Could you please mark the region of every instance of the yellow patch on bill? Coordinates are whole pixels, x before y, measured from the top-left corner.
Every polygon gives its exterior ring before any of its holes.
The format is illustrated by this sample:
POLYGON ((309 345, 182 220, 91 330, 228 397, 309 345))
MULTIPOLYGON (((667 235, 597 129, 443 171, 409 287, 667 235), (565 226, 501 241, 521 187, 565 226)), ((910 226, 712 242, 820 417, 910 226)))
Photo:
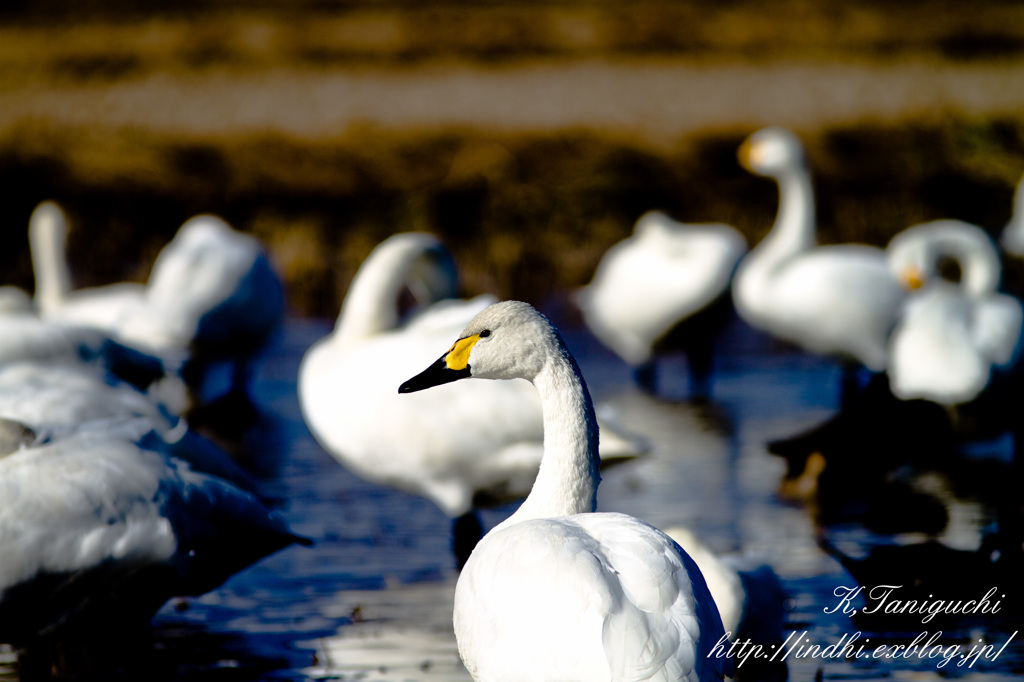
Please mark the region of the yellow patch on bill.
POLYGON ((475 334, 458 340, 445 355, 445 361, 446 365, 449 369, 458 371, 466 368, 468 364, 470 353, 474 345, 480 338, 479 334, 475 334))
POLYGON ((917 290, 924 286, 926 278, 925 274, 921 269, 914 266, 907 266, 901 273, 901 280, 903 285, 910 290, 917 290))

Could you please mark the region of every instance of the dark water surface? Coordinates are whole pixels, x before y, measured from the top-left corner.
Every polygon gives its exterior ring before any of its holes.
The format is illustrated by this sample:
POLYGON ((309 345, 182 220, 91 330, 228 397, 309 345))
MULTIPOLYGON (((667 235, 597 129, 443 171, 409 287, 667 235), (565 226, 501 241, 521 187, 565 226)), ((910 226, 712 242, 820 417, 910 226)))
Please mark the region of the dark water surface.
MULTIPOLYGON (((156 617, 152 633, 135 642, 111 643, 116 653, 68 672, 65 679, 168 680, 469 680, 457 657, 450 621, 455 574, 449 549, 450 521, 426 500, 367 483, 347 472, 317 445, 301 420, 296 393, 297 366, 306 347, 330 330, 331 322, 293 319, 270 353, 257 378, 256 393, 266 419, 247 439, 248 463, 295 531, 317 540, 313 548, 292 547, 235 576, 223 587, 200 598, 172 601, 156 617)), ((673 360, 663 365, 663 401, 636 392, 627 369, 582 332, 566 333, 598 404, 609 405, 624 426, 650 440, 651 454, 606 471, 599 495, 600 509, 631 513, 663 528, 685 524, 720 553, 740 554, 773 566, 790 597, 786 631, 791 643, 829 645, 856 636, 867 652, 883 641, 910 644, 916 635, 942 630, 941 645, 986 643, 1002 649, 995 661, 957 658, 940 669, 938 658, 847 659, 805 654, 793 646, 786 662, 790 679, 1015 679, 1024 669, 1024 641, 1015 622, 995 617, 951 625, 923 622, 892 634, 866 630, 838 609, 835 589, 856 584, 838 562, 819 549, 810 513, 802 506, 781 501, 776 492, 785 463, 765 452, 765 441, 794 434, 827 418, 836 408, 840 370, 831 362, 780 349, 737 323, 718 358, 713 403, 702 405, 687 403, 684 364, 673 360)), ((856 526, 838 531, 835 541, 855 550, 876 539, 856 526)), ((18 679, 13 654, 0 650, 0 680, 18 679)), ((488 511, 484 521, 491 527, 512 510, 488 511)))

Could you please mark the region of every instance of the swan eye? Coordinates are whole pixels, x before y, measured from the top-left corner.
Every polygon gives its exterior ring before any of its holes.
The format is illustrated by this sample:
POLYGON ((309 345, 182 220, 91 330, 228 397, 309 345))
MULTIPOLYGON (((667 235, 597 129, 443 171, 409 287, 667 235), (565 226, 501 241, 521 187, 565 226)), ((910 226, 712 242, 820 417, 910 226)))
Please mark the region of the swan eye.
POLYGON ((486 338, 490 336, 491 335, 491 331, 487 329, 485 329, 479 333, 479 337, 482 338, 486 338))

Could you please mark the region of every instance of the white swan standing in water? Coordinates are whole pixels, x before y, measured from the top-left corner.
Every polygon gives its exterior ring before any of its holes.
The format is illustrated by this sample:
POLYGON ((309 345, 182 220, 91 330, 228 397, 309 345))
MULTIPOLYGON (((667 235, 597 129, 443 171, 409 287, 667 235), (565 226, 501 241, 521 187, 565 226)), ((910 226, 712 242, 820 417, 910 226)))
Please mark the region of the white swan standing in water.
POLYGON ((895 274, 917 290, 908 298, 900 319, 892 334, 888 374, 892 393, 903 400, 921 398, 947 405, 961 404, 975 399, 989 383, 993 368, 1008 366, 1018 355, 1024 311, 1018 299, 997 292, 1001 273, 999 254, 991 238, 979 227, 956 220, 938 220, 909 228, 893 237, 887 249, 890 266, 895 274), (960 268, 959 282, 948 281, 939 276, 940 260, 951 258, 960 268))
POLYGON ((253 496, 217 478, 194 472, 184 463, 153 447, 157 440, 136 442, 137 422, 87 422, 51 441, 36 442, 30 430, 0 453, 0 641, 26 645, 71 633, 142 626, 172 596, 199 595, 216 587, 233 574, 265 556, 296 542, 309 543, 289 531, 286 524, 253 496))
POLYGON ((775 179, 779 188, 779 206, 776 221, 767 236, 740 262, 734 279, 733 296, 738 314, 750 325, 816 353, 850 358, 879 373, 887 366, 888 336, 895 322, 905 293, 897 280, 890 274, 883 249, 857 244, 817 246, 813 190, 801 143, 791 132, 778 128, 766 128, 752 134, 740 148, 740 161, 752 172, 775 179))
MULTIPOLYGON (((732 674, 732 662, 720 648, 727 641, 719 613, 697 565, 670 537, 634 517, 616 513, 595 513, 598 476, 598 427, 591 399, 578 367, 555 328, 526 303, 509 301, 491 305, 470 322, 447 353, 424 371, 401 385, 398 392, 406 394, 464 378, 527 379, 537 388, 544 416, 545 442, 543 459, 534 487, 517 512, 487 534, 475 548, 459 578, 455 594, 454 624, 460 654, 471 675, 478 681, 514 679, 549 680, 715 680, 732 674)), ((437 395, 443 409, 458 409, 437 395)), ((487 458, 492 453, 483 450, 477 456, 487 458)))
POLYGON ((185 222, 172 240, 161 251, 154 263, 145 291, 145 305, 120 324, 117 331, 126 340, 156 348, 187 349, 190 354, 191 383, 200 384, 209 363, 226 360, 234 364, 230 390, 247 399, 253 359, 278 330, 283 319, 284 303, 283 286, 259 240, 236 231, 215 215, 199 215, 185 222))
POLYGON ((92 288, 72 290, 70 273, 66 256, 67 218, 56 202, 47 201, 38 205, 31 215, 29 227, 29 239, 35 279, 35 303, 42 318, 94 327, 109 331, 116 330, 125 318, 143 306, 145 287, 140 283, 127 282, 92 288))
POLYGON ((663 350, 679 347, 686 352, 690 372, 691 394, 701 399, 709 395, 712 352, 715 336, 728 320, 731 313, 728 298, 729 287, 736 264, 747 250, 746 240, 736 229, 724 224, 687 224, 676 222, 660 212, 648 212, 638 220, 632 236, 614 245, 603 257, 590 284, 579 291, 576 300, 587 326, 598 339, 634 368, 638 384, 648 392, 657 393, 655 358, 663 350))
MULTIPOLYGON (((350 286, 333 332, 315 343, 304 355, 299 371, 298 388, 303 417, 319 444, 345 467, 363 478, 431 499, 454 523, 454 549, 459 566, 463 563, 482 533, 474 502, 505 502, 523 497, 533 484, 542 454, 543 426, 536 394, 526 382, 480 382, 444 389, 441 403, 429 396, 399 397, 393 388, 417 367, 435 359, 437 346, 447 344, 476 314, 495 301, 486 295, 469 300, 442 300, 427 306, 403 325, 398 319, 398 299, 406 285, 418 291, 422 303, 454 295, 457 287, 456 266, 438 239, 425 233, 401 233, 386 239, 365 259, 350 286)), ((620 449, 605 454, 638 455, 636 446, 622 440, 620 449)))

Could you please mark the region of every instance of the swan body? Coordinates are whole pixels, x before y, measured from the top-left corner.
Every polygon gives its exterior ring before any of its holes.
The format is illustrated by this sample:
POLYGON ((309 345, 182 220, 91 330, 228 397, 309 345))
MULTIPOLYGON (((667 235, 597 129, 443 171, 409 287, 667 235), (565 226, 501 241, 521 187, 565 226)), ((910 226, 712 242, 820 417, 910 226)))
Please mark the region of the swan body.
POLYGON ((738 314, 749 324, 816 353, 842 356, 854 359, 874 371, 884 370, 887 363, 887 340, 905 294, 889 271, 883 249, 855 244, 816 246, 813 190, 800 142, 793 134, 778 128, 767 128, 754 133, 740 149, 741 160, 752 172, 774 178, 779 184, 780 200, 776 222, 767 236, 740 262, 734 279, 733 296, 738 314))
POLYGON ((1001 270, 998 252, 990 237, 979 227, 955 220, 939 220, 911 227, 895 236, 887 248, 893 273, 921 288, 910 296, 891 338, 889 375, 892 392, 901 399, 923 398, 947 405, 965 403, 977 397, 989 383, 993 368, 1007 366, 1017 357, 1024 312, 1019 299, 997 292, 1001 270), (951 257, 960 265, 961 281, 956 283, 939 278, 936 272, 940 257, 951 257))
MULTIPOLYGON (((180 364, 180 358, 156 357, 119 343, 97 328, 47 320, 29 315, 0 316, 0 369, 22 363, 34 364, 41 367, 40 372, 47 372, 52 375, 63 371, 57 367, 71 367, 67 371, 74 374, 76 367, 92 366, 119 380, 133 385, 163 407, 169 413, 180 416, 188 405, 187 390, 176 369, 180 364)), ((97 409, 97 405, 87 409, 97 409)))
POLYGON ((234 230, 225 222, 214 215, 199 215, 185 222, 172 240, 158 254, 146 286, 146 315, 130 322, 122 332, 128 339, 146 342, 158 347, 192 348, 195 352, 217 355, 246 355, 261 347, 282 322, 284 299, 283 288, 259 240, 234 230))
POLYGON ((409 393, 464 378, 525 379, 536 387, 544 413, 545 445, 540 470, 530 494, 515 513, 488 533, 476 547, 457 581, 453 621, 461 657, 475 680, 713 680, 732 673, 732 661, 713 654, 715 645, 726 640, 719 613, 695 562, 669 537, 638 519, 618 513, 594 513, 599 479, 598 425, 586 385, 572 356, 551 323, 524 302, 508 301, 489 306, 470 322, 447 353, 425 371, 401 385, 399 393, 409 393))
MULTIPOLYGON (((707 309, 728 291, 735 266, 747 249, 745 238, 733 227, 722 224, 685 224, 674 221, 660 212, 649 212, 638 220, 632 236, 613 246, 603 257, 591 282, 578 293, 577 302, 587 326, 601 342, 635 368, 651 362, 658 350, 659 343, 680 323, 707 309)), ((710 345, 715 329, 707 328, 688 335, 683 345, 688 354, 692 371, 695 375, 706 368, 698 368, 691 346, 698 344, 710 345)))
POLYGON ((236 231, 215 215, 199 215, 185 222, 171 241, 161 251, 154 263, 145 291, 145 304, 120 321, 117 330, 119 337, 142 347, 188 351, 189 360, 183 373, 202 402, 204 398, 204 382, 213 363, 226 362, 233 366, 228 395, 236 395, 249 402, 249 381, 255 356, 263 349, 280 327, 284 310, 284 289, 261 244, 254 238, 236 231))
POLYGON ((406 281, 433 282, 428 298, 454 294, 456 280, 446 273, 451 258, 436 237, 421 233, 402 233, 383 241, 363 263, 350 286, 333 333, 315 344, 306 352, 299 371, 299 395, 304 418, 320 444, 347 468, 366 479, 429 498, 450 517, 457 518, 472 511, 474 497, 506 502, 526 495, 535 477, 542 453, 543 427, 539 402, 527 382, 481 382, 442 388, 444 404, 429 396, 397 396, 393 388, 414 368, 436 358, 436 348, 450 341, 475 315, 495 301, 493 297, 481 296, 468 300, 442 300, 427 306, 404 324, 399 324, 396 302, 406 281), (443 262, 442 274, 428 274, 443 262), (389 358, 403 358, 399 364, 389 358))
POLYGON ((721 557, 712 552, 688 527, 675 526, 664 530, 698 565, 719 610, 725 630, 733 641, 743 641, 749 639, 760 644, 781 643, 784 624, 786 595, 779 577, 770 566, 764 564, 754 567, 745 567, 742 558, 729 556, 721 557))
POLYGON ((179 460, 134 441, 134 427, 127 436, 118 426, 85 424, 53 441, 26 443, 0 460, 0 641, 23 644, 78 628, 143 625, 168 598, 177 595, 196 595, 214 588, 234 573, 262 557, 301 539, 251 495, 217 478, 194 472, 179 460))
POLYGON ((133 314, 144 305, 144 285, 137 283, 119 283, 101 287, 73 290, 66 255, 67 218, 56 202, 46 201, 37 206, 30 218, 29 237, 35 280, 35 301, 41 317, 113 331, 127 317, 133 314))

